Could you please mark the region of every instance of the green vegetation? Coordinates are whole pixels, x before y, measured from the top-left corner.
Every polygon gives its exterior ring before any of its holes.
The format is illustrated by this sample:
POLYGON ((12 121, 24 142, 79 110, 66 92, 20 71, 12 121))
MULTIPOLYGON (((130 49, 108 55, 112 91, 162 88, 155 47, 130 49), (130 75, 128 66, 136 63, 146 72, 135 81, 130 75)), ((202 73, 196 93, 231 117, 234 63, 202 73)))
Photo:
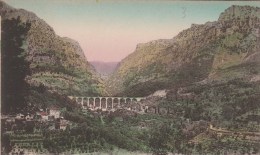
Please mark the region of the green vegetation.
MULTIPOLYGON (((204 108, 205 105, 201 106, 192 100, 187 100, 179 98, 175 102, 166 100, 161 102, 160 107, 170 106, 174 109, 174 113, 170 115, 146 114, 142 115, 128 116, 116 116, 112 114, 108 115, 103 114, 96 115, 91 112, 86 112, 76 108, 64 111, 63 116, 64 114, 65 119, 72 121, 74 125, 63 131, 52 131, 42 129, 42 138, 41 143, 34 148, 51 153, 59 153, 63 152, 72 153, 111 152, 121 149, 133 152, 145 152, 153 154, 168 154, 169 152, 187 154, 219 154, 236 152, 247 153, 259 152, 257 142, 246 140, 242 137, 238 137, 230 135, 225 135, 220 137, 207 131, 208 123, 213 115, 216 119, 216 114, 211 115, 207 114, 209 107, 204 108), (190 142, 195 140, 197 142, 190 142), (120 117, 123 119, 118 119, 120 117), (198 137, 204 135, 200 138, 198 137)), ((16 141, 22 137, 24 143, 33 138, 39 139, 36 134, 20 134, 8 137, 4 136, 7 140, 16 141)), ((232 131, 236 129, 228 128, 232 131)), ((220 124, 214 123, 217 125, 222 125, 220 124)), ((230 126, 224 126, 227 128, 230 126)))
POLYGON ((27 52, 24 47, 26 44, 24 38, 27 34, 27 33, 30 28, 30 24, 28 23, 21 24, 20 16, 17 19, 5 20, 2 21, 2 44, 1 48, 2 54, 1 53, 2 58, 1 63, 2 63, 1 67, 2 72, 1 81, 1 88, 2 92, 1 96, 1 103, 3 103, 1 106, 2 113, 7 113, 18 112, 22 110, 26 105, 26 97, 28 96, 29 92, 28 93, 29 85, 26 83, 25 78, 26 76, 30 75, 29 62, 25 59, 27 52))

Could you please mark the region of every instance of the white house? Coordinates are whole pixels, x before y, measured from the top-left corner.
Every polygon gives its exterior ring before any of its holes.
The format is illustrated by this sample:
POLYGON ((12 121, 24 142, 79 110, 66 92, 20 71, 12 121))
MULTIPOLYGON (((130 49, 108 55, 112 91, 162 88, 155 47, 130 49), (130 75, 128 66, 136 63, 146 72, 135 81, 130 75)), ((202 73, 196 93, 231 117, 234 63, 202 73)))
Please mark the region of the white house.
POLYGON ((42 118, 42 120, 47 121, 48 120, 48 116, 46 112, 42 112, 41 114, 42 118))
POLYGON ((49 113, 50 116, 54 116, 55 120, 57 118, 60 118, 60 110, 57 108, 50 108, 49 113))
POLYGON ((33 115, 29 114, 28 113, 25 117, 26 120, 33 120, 33 115))
POLYGON ((24 119, 26 117, 22 114, 20 113, 18 114, 17 114, 15 118, 18 119, 24 119))
POLYGON ((48 116, 46 112, 37 112, 36 115, 40 116, 43 121, 47 121, 48 120, 48 116))

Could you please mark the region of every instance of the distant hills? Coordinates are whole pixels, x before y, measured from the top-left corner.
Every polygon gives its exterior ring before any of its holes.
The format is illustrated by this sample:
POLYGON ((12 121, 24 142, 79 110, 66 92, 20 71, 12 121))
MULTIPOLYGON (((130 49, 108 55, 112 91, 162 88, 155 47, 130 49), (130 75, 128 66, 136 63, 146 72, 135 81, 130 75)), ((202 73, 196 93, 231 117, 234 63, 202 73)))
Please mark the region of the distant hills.
POLYGON ((109 62, 95 61, 91 61, 89 62, 92 66, 93 64, 93 66, 98 73, 101 73, 99 74, 103 77, 107 77, 112 74, 115 70, 118 64, 118 62, 109 62))

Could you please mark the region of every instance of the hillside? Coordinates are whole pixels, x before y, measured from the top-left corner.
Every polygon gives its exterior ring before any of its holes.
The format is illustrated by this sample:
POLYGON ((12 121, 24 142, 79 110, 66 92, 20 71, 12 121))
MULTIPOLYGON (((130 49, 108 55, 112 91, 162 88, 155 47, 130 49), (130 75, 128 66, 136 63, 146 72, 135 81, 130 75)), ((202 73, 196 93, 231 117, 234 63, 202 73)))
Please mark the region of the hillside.
MULTIPOLYGON (((207 131, 202 131, 185 134, 188 141, 200 151, 204 151, 210 154, 210 148, 217 148, 224 152, 223 150, 238 150, 242 148, 250 152, 252 146, 260 145, 256 137, 251 138, 247 136, 238 137, 235 133, 244 132, 259 132, 259 128, 260 109, 259 105, 260 99, 260 51, 259 28, 260 22, 260 8, 256 7, 242 6, 231 6, 222 13, 217 21, 207 23, 200 25, 193 24, 190 28, 181 32, 175 37, 171 39, 161 39, 138 45, 135 51, 123 60, 116 71, 106 83, 113 88, 112 93, 116 94, 138 96, 147 96, 159 90, 166 90, 167 94, 166 97, 157 99, 152 97, 143 102, 145 105, 158 106, 172 109, 175 116, 179 120, 188 120, 188 126, 195 122, 204 121, 221 129, 233 132, 234 134, 227 135, 218 133, 211 133, 207 131)), ((190 132, 186 130, 190 130, 182 127, 183 131, 190 132)), ((260 152, 257 148, 254 152, 260 152)), ((170 143, 171 139, 166 142, 170 143)))
MULTIPOLYGON (((9 70, 8 62, 11 66, 20 64, 9 61, 13 58, 23 62, 24 68, 20 70, 24 76, 25 81, 28 85, 29 93, 25 94, 26 102, 42 106, 48 104, 56 104, 57 100, 51 96, 54 94, 67 96, 70 95, 99 95, 103 93, 103 85, 101 80, 97 75, 93 67, 88 62, 79 44, 74 40, 56 35, 52 27, 49 26, 46 22, 39 18, 34 13, 21 9, 15 9, 0 1, 0 14, 2 18, 2 30, 4 33, 2 36, 3 43, 2 50, 4 53, 3 59, 4 69, 9 70), (16 41, 19 50, 13 50, 16 51, 20 51, 20 53, 16 53, 16 57, 9 56, 8 54, 11 54, 12 47, 8 46, 12 40, 11 36, 21 41, 16 41), (5 35, 5 32, 14 35, 5 35), (22 71, 26 70, 26 74, 22 71), (51 102, 47 102, 49 98, 51 102)), ((2 78, 3 81, 16 77, 8 76, 8 70, 2 78)), ((20 68, 18 67, 12 69, 14 73, 18 74, 20 68)), ((8 91, 6 91, 4 95, 4 96, 8 95, 8 91)), ((21 86, 22 84, 17 82, 17 85, 21 86)), ((6 88, 8 84, 7 84, 2 87, 6 88)))
POLYGON ((107 85, 112 89, 110 93, 117 95, 144 96, 148 95, 157 90, 164 89, 172 89, 187 86, 195 82, 215 80, 230 80, 236 78, 259 79, 259 65, 252 65, 254 63, 259 64, 259 59, 257 59, 259 52, 259 26, 260 10, 258 7, 240 6, 232 6, 224 11, 220 16, 218 20, 213 22, 208 22, 204 24, 192 24, 190 28, 182 31, 178 35, 171 39, 164 39, 156 40, 146 43, 138 44, 135 51, 120 62, 120 65, 107 82, 107 85))

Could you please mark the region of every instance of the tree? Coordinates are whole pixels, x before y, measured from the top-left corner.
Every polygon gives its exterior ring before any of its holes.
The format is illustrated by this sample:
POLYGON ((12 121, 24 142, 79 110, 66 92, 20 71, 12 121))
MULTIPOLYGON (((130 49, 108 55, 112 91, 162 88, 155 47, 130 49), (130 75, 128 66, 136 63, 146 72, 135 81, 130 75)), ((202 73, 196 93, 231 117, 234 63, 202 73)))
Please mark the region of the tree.
POLYGON ((19 112, 26 107, 26 97, 29 92, 29 85, 26 83, 25 78, 28 74, 30 76, 29 63, 26 59, 26 52, 24 48, 25 42, 25 38, 30 28, 30 23, 22 23, 22 22, 19 16, 17 19, 3 19, 2 22, 2 50, 1 48, 2 56, 1 64, 2 74, 1 78, 2 82, 2 112, 5 113, 15 112, 13 113, 19 112))
POLYGON ((151 137, 149 141, 149 146, 151 147, 154 154, 158 154, 163 155, 168 153, 166 152, 170 152, 177 153, 185 151, 186 148, 182 148, 184 147, 182 145, 186 142, 182 132, 181 129, 181 121, 168 121, 170 122, 165 122, 160 126, 153 129, 151 133, 151 137))

